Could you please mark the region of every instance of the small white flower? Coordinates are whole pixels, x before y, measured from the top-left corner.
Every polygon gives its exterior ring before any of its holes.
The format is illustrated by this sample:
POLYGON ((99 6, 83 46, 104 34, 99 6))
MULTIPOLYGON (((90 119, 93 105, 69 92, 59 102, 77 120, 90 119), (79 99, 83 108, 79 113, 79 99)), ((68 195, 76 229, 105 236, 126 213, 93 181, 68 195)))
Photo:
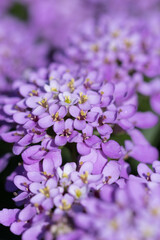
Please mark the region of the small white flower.
POLYGON ((57 81, 55 80, 51 80, 49 85, 45 84, 44 87, 45 91, 48 92, 58 92, 60 87, 57 81))
POLYGON ((74 195, 75 199, 81 199, 85 197, 87 193, 87 187, 85 186, 81 187, 77 185, 73 184, 69 187, 68 193, 69 192, 73 197, 74 195))
POLYGON ((69 106, 73 105, 77 103, 79 99, 78 95, 74 94, 69 93, 71 92, 63 92, 65 93, 61 93, 59 94, 59 98, 61 105, 69 106))

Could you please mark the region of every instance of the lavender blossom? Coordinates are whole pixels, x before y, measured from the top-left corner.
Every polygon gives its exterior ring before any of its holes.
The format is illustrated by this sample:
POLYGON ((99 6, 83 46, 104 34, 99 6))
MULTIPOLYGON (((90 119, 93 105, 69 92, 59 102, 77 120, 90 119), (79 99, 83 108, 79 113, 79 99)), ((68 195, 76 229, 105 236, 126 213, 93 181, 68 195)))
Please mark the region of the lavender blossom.
POLYGON ((118 240, 155 240, 160 239, 160 172, 159 151, 145 137, 141 130, 150 129, 156 126, 159 120, 160 108, 159 100, 160 92, 160 72, 159 68, 160 58, 159 52, 160 46, 158 25, 159 21, 158 5, 160 0, 147 1, 139 0, 137 4, 133 4, 130 0, 125 1, 119 6, 119 0, 94 0, 56 1, 24 0, 23 3, 16 1, 5 5, 0 11, 0 62, 1 78, 0 92, 4 91, 0 98, 0 139, 12 146, 12 153, 8 152, 0 158, 0 172, 4 170, 12 156, 19 156, 15 159, 16 168, 6 179, 6 190, 13 194, 14 209, 4 207, 0 212, 0 224, 9 227, 13 234, 20 236, 22 240, 118 240), (17 3, 24 4, 27 8, 28 20, 23 23, 17 19, 3 15, 7 8, 17 3), (150 104, 144 112, 140 99, 142 97, 147 99, 150 104), (46 68, 47 58, 54 52, 54 59, 46 68), (135 168, 137 164, 137 174, 135 168))
MULTIPOLYGON (((125 91, 124 84, 127 84, 131 92, 133 89, 142 95, 150 97, 151 106, 155 112, 159 113, 159 60, 159 30, 155 27, 159 21, 159 17, 158 13, 155 13, 154 21, 149 21, 144 18, 141 19, 141 23, 134 17, 128 20, 125 16, 114 18, 113 22, 111 17, 107 17, 102 15, 96 23, 93 19, 90 20, 77 31, 77 34, 72 37, 66 51, 67 59, 75 63, 82 63, 95 69, 102 68, 105 73, 105 79, 110 82, 115 82, 121 84, 121 90, 125 91)), ((57 58, 64 62, 68 61, 64 57, 59 54, 57 58)), ((135 97, 134 102, 138 101, 135 97)), ((128 95, 133 93, 128 92, 128 95)), ((149 128, 150 123, 148 123, 149 128)))
POLYGON ((62 47, 66 46, 69 37, 84 19, 86 19, 92 12, 88 9, 84 8, 84 4, 83 1, 77 0, 71 3, 69 0, 66 1, 62 0, 56 2, 53 0, 43 1, 37 0, 33 1, 29 0, 24 1, 27 6, 28 12, 30 17, 29 22, 30 27, 35 31, 37 35, 45 41, 47 41, 50 45, 55 46, 62 47), (75 12, 78 14, 73 14, 75 12), (63 30, 65 27, 65 31, 63 30), (40 19, 39 14, 41 17, 40 19))
MULTIPOLYGON (((137 102, 133 101, 137 94, 127 84, 119 83, 116 84, 103 82, 102 71, 98 72, 92 70, 89 72, 84 68, 77 69, 77 66, 69 71, 67 66, 54 63, 47 69, 41 69, 37 72, 30 73, 28 80, 25 82, 16 82, 12 87, 20 94, 19 97, 14 99, 13 103, 5 104, 3 108, 3 114, 8 116, 7 122, 17 125, 15 129, 1 134, 3 140, 14 144, 13 151, 16 155, 22 154, 22 157, 25 164, 33 164, 46 158, 57 159, 54 166, 60 166, 62 162, 60 155, 59 145, 62 147, 68 144, 76 143, 77 150, 80 155, 80 162, 90 161, 95 164, 94 172, 96 169, 97 161, 102 161, 101 170, 107 162, 107 158, 116 159, 120 159, 126 155, 119 143, 114 140, 110 139, 114 133, 114 129, 118 126, 124 130, 127 134, 131 135, 132 129, 136 126, 144 128, 145 124, 141 124, 142 118, 144 114, 149 115, 148 121, 146 127, 154 126, 157 122, 157 117, 150 113, 143 113, 137 112, 137 102), (96 83, 97 78, 100 80, 96 83), (106 158, 105 162, 102 158, 106 158)), ((155 161, 158 157, 157 150, 144 140, 144 144, 134 146, 134 138, 129 145, 129 140, 125 146, 127 152, 130 152, 129 156, 133 157, 139 161, 155 161), (144 149, 143 154, 139 152, 141 145, 144 149), (146 160, 142 157, 146 154, 150 154, 146 160)))
MULTIPOLYGON (((79 239, 95 239, 99 238, 104 239, 123 239, 129 237, 137 237, 140 239, 155 239, 159 237, 159 185, 147 192, 145 184, 134 180, 129 180, 122 190, 112 185, 103 185, 99 191, 99 199, 94 195, 98 189, 96 187, 93 192, 93 186, 82 180, 83 185, 73 179, 71 175, 80 174, 74 169, 73 164, 64 165, 64 170, 63 174, 57 175, 58 171, 54 170, 54 176, 47 173, 37 172, 37 178, 35 172, 28 172, 28 177, 16 176, 14 181, 17 186, 22 192, 13 200, 18 201, 24 199, 21 195, 27 191, 30 196, 29 201, 25 198, 26 205, 22 210, 16 209, 12 210, 4 209, 0 212, 0 222, 6 226, 10 226, 10 230, 17 235, 22 234, 22 239, 26 239, 32 235, 33 239, 73 239, 77 239, 77 235, 79 239), (70 179, 69 185, 62 184, 61 178, 70 179), (104 193, 111 197, 110 201, 103 198, 104 193), (154 226, 150 223, 154 221, 154 226), (46 182, 47 186, 42 185, 46 182), (31 179, 33 175, 34 179, 31 179)), ((44 171, 47 166, 51 166, 47 159, 43 166, 44 171)), ((93 183, 97 184, 100 180, 100 178, 93 183)), ((160 166, 156 161, 153 165, 160 166)), ((87 166, 84 168, 87 170, 87 166)))
POLYGON ((0 83, 0 91, 6 91, 8 88, 8 84, 14 80, 21 77, 22 74, 28 69, 39 67, 45 65, 47 61, 46 57, 48 48, 45 44, 36 44, 36 38, 35 34, 31 34, 31 31, 22 23, 12 18, 6 17, 1 19, 0 30, 0 36, 1 40, 0 45, 0 66, 1 70, 0 83))

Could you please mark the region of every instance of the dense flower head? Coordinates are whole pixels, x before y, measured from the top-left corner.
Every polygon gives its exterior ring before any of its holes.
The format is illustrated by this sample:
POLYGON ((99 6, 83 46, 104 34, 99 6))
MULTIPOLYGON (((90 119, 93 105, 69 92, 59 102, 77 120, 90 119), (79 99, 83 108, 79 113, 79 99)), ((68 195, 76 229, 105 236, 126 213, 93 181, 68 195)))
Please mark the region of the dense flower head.
POLYGON ((14 7, 14 3, 22 4, 22 6, 26 9, 29 16, 27 20, 30 28, 34 31, 36 35, 44 41, 47 41, 51 46, 55 47, 60 47, 64 48, 68 41, 69 36, 73 34, 74 31, 80 23, 90 15, 92 11, 88 8, 84 8, 85 5, 83 1, 79 0, 69 1, 71 0, 57 0, 59 1, 51 0, 44 1, 38 0, 25 0, 21 1, 20 0, 16 1, 11 2, 14 7), (65 27, 65 32, 64 30, 65 27))
POLYGON ((159 238, 159 205, 158 201, 159 187, 153 190, 149 193, 145 188, 145 186, 139 183, 135 183, 134 181, 129 181, 125 189, 121 190, 118 189, 115 194, 115 200, 111 203, 104 204, 100 202, 95 199, 90 199, 90 205, 91 206, 87 205, 87 201, 84 203, 87 214, 83 213, 75 217, 77 223, 85 232, 85 234, 90 236, 92 233, 88 232, 89 226, 92 226, 95 230, 94 234, 98 234, 92 236, 91 239, 110 239, 155 239, 159 238), (88 223, 88 229, 86 225, 83 225, 83 221, 88 223), (152 220, 155 224, 151 224, 152 220), (96 218, 96 221, 92 220, 96 218))
MULTIPOLYGON (((91 163, 86 163, 78 170, 76 170, 76 163, 66 163, 63 168, 55 168, 52 159, 45 159, 42 165, 40 164, 29 169, 25 166, 21 169, 20 174, 12 177, 16 188, 14 193, 15 197, 13 199, 18 206, 25 205, 21 211, 11 210, 11 215, 16 214, 7 221, 7 211, 4 209, 0 214, 0 222, 7 226, 11 225, 11 231, 16 234, 20 234, 23 233, 23 239, 26 239, 34 230, 36 226, 34 224, 41 226, 33 237, 34 240, 40 234, 42 234, 42 226, 44 226, 44 234, 53 236, 57 237, 61 234, 68 233, 66 230, 72 231, 73 226, 68 222, 74 213, 76 211, 80 210, 78 205, 88 196, 93 195, 90 190, 95 191, 100 187, 103 179, 101 175, 92 175, 91 173, 93 166, 91 163), (62 229, 58 228, 62 227, 62 229)), ((11 178, 7 180, 11 180, 11 178)))
POLYGON ((36 36, 22 23, 12 18, 2 18, 0 24, 0 67, 1 71, 0 80, 0 91, 4 91, 8 89, 8 84, 14 80, 18 78, 28 69, 43 66, 46 64, 47 47, 43 44, 36 44, 36 36))
POLYGON ((6 10, 10 4, 11 3, 7 0, 1 0, 0 3, 0 16, 3 15, 6 10))
MULTIPOLYGON (((68 163, 62 168, 54 169, 53 162, 49 159, 45 159, 42 166, 34 167, 28 171, 21 169, 21 174, 14 177, 14 183, 17 189, 14 193, 15 197, 13 199, 18 206, 25 206, 21 209, 3 209, 0 213, 0 222, 6 226, 10 226, 10 230, 17 235, 22 234, 22 239, 27 240, 31 235, 33 240, 40 239, 96 239, 123 239, 127 238, 132 239, 136 238, 145 240, 149 239, 156 240, 159 236, 159 219, 160 215, 159 194, 159 185, 149 185, 142 181, 131 179, 122 185, 119 189, 117 183, 111 185, 105 184, 101 185, 102 179, 102 175, 91 175, 90 172, 93 167, 91 163, 86 163, 77 171, 75 163, 68 163)), ((159 166, 158 162, 154 162, 154 166, 159 166)))
MULTIPOLYGON (((106 73, 105 77, 107 81, 116 82, 127 82, 132 83, 139 94, 150 97, 153 110, 159 114, 159 90, 160 82, 159 77, 160 73, 159 71, 160 57, 159 52, 160 46, 159 35, 159 31, 156 27, 159 21, 158 13, 154 18, 155 19, 148 22, 142 18, 141 22, 135 18, 128 19, 124 17, 120 20, 119 18, 114 18, 114 20, 110 17, 103 16, 95 23, 92 18, 87 24, 83 25, 77 33, 77 35, 72 36, 70 43, 65 52, 70 61, 85 65, 90 66, 96 69, 102 68, 106 73)), ((57 57, 63 61, 67 61, 62 55, 57 57)))
POLYGON ((153 14, 159 10, 159 0, 151 0, 153 1, 147 0, 142 0, 136 1, 136 5, 135 2, 132 0, 126 0, 122 1, 118 0, 87 0, 86 2, 90 4, 90 8, 92 5, 93 10, 96 14, 100 16, 103 12, 108 15, 112 16, 119 15, 120 18, 125 15, 129 16, 127 17, 134 16, 145 17, 151 14, 152 13, 153 14))
MULTIPOLYGON (((159 70, 157 67, 159 63, 159 49, 160 45, 159 38, 159 33, 152 24, 148 24, 142 19, 141 23, 135 18, 127 20, 125 17, 123 19, 115 18, 113 22, 111 17, 102 16, 96 24, 92 19, 85 26, 81 28, 79 32, 71 38, 71 42, 70 45, 66 51, 69 55, 75 61, 83 62, 91 65, 95 67, 103 66, 108 67, 110 66, 110 71, 112 68, 113 74, 116 69, 120 71, 119 75, 121 75, 126 78, 125 73, 128 74, 133 75, 138 72, 143 74, 149 77, 154 77, 159 74, 159 70)), ((159 22, 159 18, 157 15, 157 23, 159 22)), ((112 76, 112 80, 114 80, 114 76, 112 76)), ((119 80, 118 76, 117 72, 117 77, 119 80)))
MULTIPOLYGON (((160 108, 160 57, 159 0, 141 0, 137 1, 127 0, 122 1, 118 0, 49 0, 43 1, 39 0, 8 1, 0 3, 0 128, 0 171, 3 179, 8 171, 5 188, 12 196, 16 208, 3 208, 0 212, 0 224, 9 227, 13 234, 20 236, 22 240, 160 240, 160 166, 158 144, 154 137, 158 136, 160 108)), ((6 202, 2 207, 8 207, 6 202)))
POLYGON ((156 149, 152 147, 139 131, 133 128, 148 128, 154 126, 158 120, 157 116, 150 112, 137 112, 138 103, 136 93, 134 90, 134 85, 127 83, 114 83, 106 82, 102 71, 97 71, 90 69, 80 68, 75 65, 73 69, 63 65, 54 63, 47 69, 43 68, 36 72, 31 72, 26 81, 21 81, 13 83, 13 89, 18 95, 11 100, 8 100, 2 109, 1 119, 10 125, 11 130, 2 132, 1 136, 3 140, 10 143, 14 143, 13 152, 17 155, 21 154, 25 164, 33 164, 47 158, 55 159, 55 166, 60 166, 62 162, 61 155, 61 150, 65 146, 76 146, 75 153, 79 160, 80 165, 87 161, 92 162, 94 166, 93 172, 97 173, 101 172, 109 159, 113 160, 117 159, 120 161, 129 156, 131 156, 139 161, 150 163, 158 158, 158 153, 156 149), (129 136, 122 147, 113 137, 120 132, 125 132, 129 136), (148 117, 146 123, 142 122, 144 117, 148 117), (140 140, 135 140, 137 135, 140 140), (139 152, 142 147, 144 152, 139 152))

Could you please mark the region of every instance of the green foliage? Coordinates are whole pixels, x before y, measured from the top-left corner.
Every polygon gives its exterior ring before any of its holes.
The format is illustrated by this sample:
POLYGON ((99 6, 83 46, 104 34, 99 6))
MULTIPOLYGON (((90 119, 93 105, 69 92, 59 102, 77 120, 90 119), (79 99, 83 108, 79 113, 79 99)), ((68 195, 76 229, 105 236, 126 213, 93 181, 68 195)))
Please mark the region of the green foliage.
POLYGON ((12 5, 11 6, 8 11, 9 13, 10 14, 19 19, 23 21, 27 21, 29 17, 28 14, 27 7, 24 5, 18 2, 16 2, 12 5))
POLYGON ((76 146, 76 143, 67 143, 66 145, 61 148, 62 160, 64 166, 67 162, 75 162, 75 164, 78 160, 78 154, 76 146))
POLYGON ((139 101, 138 111, 144 112, 149 111, 151 111, 150 102, 150 100, 148 96, 143 96, 145 95, 138 94, 138 103, 139 101))
POLYGON ((111 140, 113 140, 117 142, 121 145, 124 146, 124 144, 126 140, 130 140, 130 138, 128 134, 124 133, 118 133, 114 135, 111 135, 110 141, 111 140))

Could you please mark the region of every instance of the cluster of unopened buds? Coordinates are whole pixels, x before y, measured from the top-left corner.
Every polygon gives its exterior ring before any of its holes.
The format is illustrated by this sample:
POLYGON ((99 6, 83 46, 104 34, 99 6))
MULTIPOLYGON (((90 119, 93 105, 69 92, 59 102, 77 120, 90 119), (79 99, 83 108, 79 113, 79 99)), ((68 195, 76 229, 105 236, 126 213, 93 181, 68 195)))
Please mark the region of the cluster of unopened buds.
MULTIPOLYGON (((139 23, 139 19, 132 19, 126 23, 124 19, 120 20, 102 16, 97 22, 90 19, 82 29, 70 39, 70 44, 61 52, 55 54, 55 61, 47 67, 42 67, 36 70, 29 70, 15 80, 7 91, 1 96, 0 111, 0 136, 3 141, 12 144, 12 153, 6 153, 0 160, 0 172, 4 169, 12 156, 17 156, 18 161, 17 167, 6 180, 6 190, 13 193, 13 200, 17 206, 14 210, 5 208, 0 211, 0 223, 11 228, 11 232, 17 235, 21 235, 23 240, 136 240, 158 240, 160 236, 160 166, 158 149, 150 144, 141 131, 143 129, 150 129, 158 123, 160 111, 160 55, 159 34, 145 21, 139 23), (151 108, 146 111, 141 111, 139 96, 149 98, 151 108), (132 162, 137 163, 137 175, 132 168, 132 162)), ((42 66, 41 57, 38 65, 42 66)), ((30 67, 37 67, 33 62, 30 67)), ((94 0, 92 4, 97 6, 94 0)), ((43 56, 43 50, 39 56, 43 56)), ((8 86, 7 81, 4 86, 8 86)))

